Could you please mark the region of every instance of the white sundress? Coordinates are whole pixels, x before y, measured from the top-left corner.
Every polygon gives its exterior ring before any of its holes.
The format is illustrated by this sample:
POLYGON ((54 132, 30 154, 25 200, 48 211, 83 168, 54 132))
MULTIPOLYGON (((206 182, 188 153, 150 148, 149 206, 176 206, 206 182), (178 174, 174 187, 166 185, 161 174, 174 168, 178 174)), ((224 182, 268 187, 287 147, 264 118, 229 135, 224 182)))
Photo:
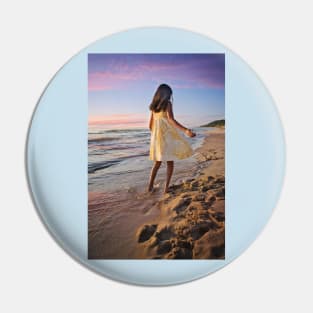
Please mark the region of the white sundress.
POLYGON ((168 161, 179 160, 187 158, 193 155, 193 150, 189 142, 181 135, 176 127, 169 122, 166 111, 162 111, 158 112, 153 112, 153 125, 151 133, 150 146, 150 152, 149 159, 156 161, 168 161))

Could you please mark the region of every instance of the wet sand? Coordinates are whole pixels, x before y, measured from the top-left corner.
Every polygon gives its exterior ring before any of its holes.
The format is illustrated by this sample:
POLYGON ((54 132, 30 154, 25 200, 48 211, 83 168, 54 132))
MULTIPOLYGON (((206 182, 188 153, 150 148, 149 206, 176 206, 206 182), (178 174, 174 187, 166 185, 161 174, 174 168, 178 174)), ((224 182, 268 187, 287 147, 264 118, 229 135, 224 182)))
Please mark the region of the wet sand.
POLYGON ((169 194, 163 195, 165 175, 158 172, 154 193, 146 192, 146 185, 132 188, 126 191, 107 192, 89 192, 88 222, 89 232, 88 255, 90 259, 223 259, 225 255, 225 163, 224 155, 225 149, 225 129, 215 128, 217 129, 208 133, 201 146, 195 150, 196 165, 191 168, 175 167, 169 194))

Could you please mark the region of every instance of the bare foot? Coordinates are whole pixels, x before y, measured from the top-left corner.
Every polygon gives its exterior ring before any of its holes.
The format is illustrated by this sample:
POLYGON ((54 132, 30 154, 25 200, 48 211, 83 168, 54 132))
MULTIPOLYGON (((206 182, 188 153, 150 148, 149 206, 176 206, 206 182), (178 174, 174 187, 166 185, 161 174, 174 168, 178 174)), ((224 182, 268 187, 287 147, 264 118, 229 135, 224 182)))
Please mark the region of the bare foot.
POLYGON ((153 193, 157 191, 159 186, 157 184, 156 186, 150 187, 147 188, 147 193, 153 193))
POLYGON ((174 189, 174 186, 172 185, 167 188, 165 189, 164 190, 163 194, 172 193, 173 193, 174 189))
POLYGON ((161 196, 161 199, 164 200, 169 200, 170 199, 172 195, 168 192, 167 193, 163 193, 161 196))

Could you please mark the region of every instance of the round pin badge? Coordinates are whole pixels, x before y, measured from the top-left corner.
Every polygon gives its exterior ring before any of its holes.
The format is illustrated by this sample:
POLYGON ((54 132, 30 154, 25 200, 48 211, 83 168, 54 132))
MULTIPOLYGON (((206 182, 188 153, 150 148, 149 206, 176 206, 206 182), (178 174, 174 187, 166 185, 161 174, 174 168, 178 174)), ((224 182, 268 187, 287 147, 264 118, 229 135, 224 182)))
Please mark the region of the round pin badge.
POLYGON ((281 121, 270 93, 257 75, 244 60, 223 45, 203 35, 182 29, 167 27, 143 27, 117 33, 96 41, 71 58, 54 76, 40 97, 31 121, 26 144, 26 170, 31 195, 42 222, 59 245, 71 256, 87 268, 108 278, 127 283, 143 285, 169 285, 187 282, 205 276, 222 268, 243 253, 260 233, 268 221, 279 198, 285 172, 285 143, 281 121))

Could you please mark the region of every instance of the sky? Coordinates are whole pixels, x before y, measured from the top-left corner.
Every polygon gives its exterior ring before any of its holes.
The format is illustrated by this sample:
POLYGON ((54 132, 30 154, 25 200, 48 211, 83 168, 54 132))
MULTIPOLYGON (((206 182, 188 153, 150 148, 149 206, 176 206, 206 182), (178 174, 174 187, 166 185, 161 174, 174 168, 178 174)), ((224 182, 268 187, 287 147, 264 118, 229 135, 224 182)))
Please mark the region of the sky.
POLYGON ((149 107, 157 87, 164 82, 173 89, 173 110, 175 119, 187 127, 196 127, 217 119, 223 119, 225 115, 225 63, 224 54, 107 54, 88 54, 88 93, 89 115, 88 122, 90 127, 119 128, 148 127, 150 114, 149 107))

